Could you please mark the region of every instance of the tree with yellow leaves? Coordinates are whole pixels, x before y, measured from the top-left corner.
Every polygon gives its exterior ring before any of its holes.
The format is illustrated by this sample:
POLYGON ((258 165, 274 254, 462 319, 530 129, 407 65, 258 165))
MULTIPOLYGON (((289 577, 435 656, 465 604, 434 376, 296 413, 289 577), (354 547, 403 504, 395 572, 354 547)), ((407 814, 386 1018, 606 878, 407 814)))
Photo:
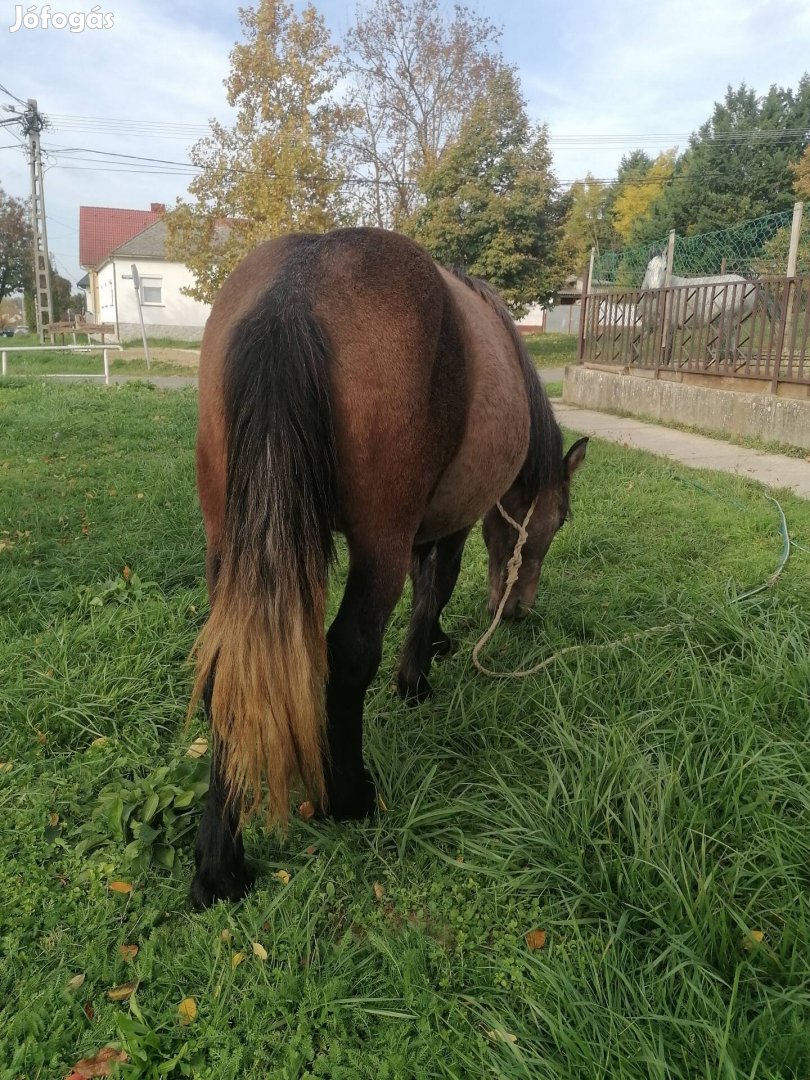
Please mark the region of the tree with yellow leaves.
POLYGON ((340 146, 352 116, 331 97, 341 73, 337 49, 332 43, 322 17, 310 3, 299 14, 285 0, 259 0, 258 8, 240 8, 239 17, 245 39, 230 52, 230 74, 225 83, 228 104, 237 110, 232 127, 212 120, 210 134, 191 147, 190 159, 200 172, 189 185, 190 200, 179 200, 167 218, 171 256, 189 265, 196 283, 186 291, 197 299, 210 303, 227 274, 258 242, 295 230, 325 231, 342 221, 344 208, 340 146))
POLYGON ((797 199, 804 201, 810 201, 810 144, 805 150, 799 161, 789 166, 794 178, 794 189, 797 199))
POLYGON ((625 243, 631 243, 639 223, 647 220, 653 205, 660 197, 666 185, 672 178, 675 166, 676 151, 672 149, 660 154, 650 166, 638 172, 629 172, 621 181, 613 206, 613 221, 615 229, 625 243))

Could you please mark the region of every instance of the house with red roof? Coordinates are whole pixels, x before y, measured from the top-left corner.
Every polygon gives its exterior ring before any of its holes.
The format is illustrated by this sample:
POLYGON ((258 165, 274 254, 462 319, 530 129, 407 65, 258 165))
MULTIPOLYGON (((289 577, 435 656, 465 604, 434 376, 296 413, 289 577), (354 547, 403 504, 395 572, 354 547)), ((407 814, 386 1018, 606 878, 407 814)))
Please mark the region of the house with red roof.
POLYGON ((201 337, 211 307, 187 296, 182 290, 193 283, 193 275, 184 264, 168 257, 167 248, 168 231, 163 204, 153 203, 149 210, 81 206, 79 216, 80 263, 88 274, 79 284, 86 292, 88 321, 113 326, 116 338, 123 342, 141 337, 140 308, 147 336, 197 340, 201 337))

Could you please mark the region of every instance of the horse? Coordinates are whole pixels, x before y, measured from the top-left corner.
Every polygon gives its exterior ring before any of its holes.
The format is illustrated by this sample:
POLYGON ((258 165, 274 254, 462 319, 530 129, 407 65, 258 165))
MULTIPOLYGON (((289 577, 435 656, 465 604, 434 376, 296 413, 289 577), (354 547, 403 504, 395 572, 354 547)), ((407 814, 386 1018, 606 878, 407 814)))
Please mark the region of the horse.
POLYGON ((535 503, 519 576, 502 615, 518 619, 533 602, 544 557, 569 513, 570 481, 585 457, 587 439, 578 439, 564 456, 561 431, 527 350, 503 303, 486 283, 439 267, 422 247, 401 235, 380 229, 350 228, 320 234, 293 234, 262 243, 233 270, 216 297, 203 335, 199 370, 199 419, 196 449, 197 484, 207 541, 206 574, 211 609, 196 644, 196 671, 190 709, 202 698, 212 734, 211 781, 196 841, 191 900, 197 908, 246 895, 252 880, 245 858, 241 827, 257 810, 283 829, 292 783, 302 783, 319 814, 341 820, 366 818, 377 809, 377 794, 362 751, 364 698, 381 660, 383 634, 410 570, 413 583, 412 613, 398 672, 398 692, 409 703, 426 700, 432 659, 452 649, 439 619, 455 587, 467 535, 480 518, 489 555, 489 608, 495 610, 504 592, 505 570, 516 537, 495 504, 520 520, 535 503), (325 634, 325 603, 336 532, 344 535, 348 551, 348 577, 337 615, 325 634))
MULTIPOLYGON (((723 274, 707 276, 687 277, 671 275, 670 287, 690 287, 686 294, 674 293, 670 299, 668 317, 669 331, 664 340, 665 363, 670 363, 674 339, 674 331, 688 326, 695 331, 707 326, 717 327, 718 360, 733 357, 737 351, 742 321, 754 313, 758 300, 765 293, 761 285, 737 274, 723 274)), ((641 322, 643 330, 652 330, 658 322, 658 306, 649 291, 664 288, 667 284, 667 261, 666 252, 653 254, 647 265, 641 287, 641 322)), ((772 306, 765 295, 765 302, 769 315, 773 317, 772 306)), ((662 313, 661 321, 667 319, 662 313)))

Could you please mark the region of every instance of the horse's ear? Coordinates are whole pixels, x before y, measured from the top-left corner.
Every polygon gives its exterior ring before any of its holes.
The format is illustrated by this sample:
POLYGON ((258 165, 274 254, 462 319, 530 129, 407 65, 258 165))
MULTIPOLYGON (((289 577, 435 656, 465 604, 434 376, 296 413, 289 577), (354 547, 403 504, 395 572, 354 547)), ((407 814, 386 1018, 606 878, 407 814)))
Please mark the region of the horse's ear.
POLYGON ((574 473, 581 465, 585 459, 589 437, 583 437, 576 441, 570 448, 565 456, 564 461, 566 476, 569 481, 574 473))

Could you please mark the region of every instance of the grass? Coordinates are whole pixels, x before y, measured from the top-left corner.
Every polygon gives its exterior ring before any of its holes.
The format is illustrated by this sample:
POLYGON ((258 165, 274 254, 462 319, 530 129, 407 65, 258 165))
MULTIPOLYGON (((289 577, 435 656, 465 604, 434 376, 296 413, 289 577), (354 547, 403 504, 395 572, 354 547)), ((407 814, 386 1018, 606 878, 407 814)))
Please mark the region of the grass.
MULTIPOLYGON (((0 719, 3 733, 0 775, 0 1078, 62 1078, 76 1060, 114 1041, 130 1056, 122 1077, 271 1078, 506 1078, 512 1080, 805 1078, 810 1074, 808 916, 810 753, 808 742, 810 555, 797 548, 775 587, 740 605, 725 600, 771 573, 779 558, 778 514, 757 487, 737 477, 701 475, 714 496, 686 482, 697 475, 644 454, 594 442, 574 488, 574 519, 553 543, 533 615, 522 625, 498 630, 487 659, 507 671, 577 642, 584 646, 536 679, 489 681, 471 671, 469 649, 487 625, 485 553, 476 533, 445 621, 460 650, 435 670, 433 700, 412 712, 390 692, 407 609, 397 608, 368 706, 367 755, 388 810, 371 823, 340 826, 293 820, 283 841, 251 825, 246 842, 259 879, 247 902, 195 915, 186 906, 194 830, 200 809, 184 750, 205 731, 199 718, 185 734, 183 719, 190 682, 186 656, 204 615, 203 534, 192 483, 196 395, 135 385, 112 389, 9 381, 0 387, 0 719), (145 819, 151 787, 157 794, 150 838, 141 833, 133 864, 117 800, 145 819), (630 631, 672 622, 679 628, 614 651, 591 648, 630 631), (151 844, 157 859, 170 847, 175 866, 138 868, 151 844), (107 989, 139 980, 128 1002, 109 1001, 107 989), (184 1027, 177 1006, 191 996, 197 1017, 184 1027), (524 935, 544 929, 545 948, 531 951, 524 935), (130 894, 109 890, 113 880, 133 884, 130 894)), ((810 539, 810 505, 779 496, 796 539, 810 539)))
MULTIPOLYGON (((85 353, 52 352, 32 353, 14 353, 9 351, 7 360, 9 377, 22 376, 51 376, 60 374, 93 375, 103 376, 103 359, 101 351, 85 353)), ((164 361, 153 360, 149 369, 143 358, 127 359, 126 352, 110 351, 108 355, 111 374, 136 377, 146 375, 196 375, 196 368, 164 361)))
POLYGON ((528 349, 538 368, 552 368, 563 367, 567 364, 576 362, 577 350, 577 334, 545 333, 526 335, 525 339, 528 349))

